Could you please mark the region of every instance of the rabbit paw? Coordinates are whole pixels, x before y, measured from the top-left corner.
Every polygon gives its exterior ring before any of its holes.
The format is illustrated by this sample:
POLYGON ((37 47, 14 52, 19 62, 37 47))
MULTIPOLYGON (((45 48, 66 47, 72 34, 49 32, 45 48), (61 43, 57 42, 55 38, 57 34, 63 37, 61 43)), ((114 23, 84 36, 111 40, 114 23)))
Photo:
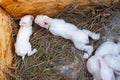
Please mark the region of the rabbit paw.
POLYGON ((100 34, 98 33, 99 34, 94 34, 92 35, 94 40, 96 40, 100 39, 100 34))
POLYGON ((84 59, 88 59, 89 57, 88 53, 84 53, 83 57, 84 59))

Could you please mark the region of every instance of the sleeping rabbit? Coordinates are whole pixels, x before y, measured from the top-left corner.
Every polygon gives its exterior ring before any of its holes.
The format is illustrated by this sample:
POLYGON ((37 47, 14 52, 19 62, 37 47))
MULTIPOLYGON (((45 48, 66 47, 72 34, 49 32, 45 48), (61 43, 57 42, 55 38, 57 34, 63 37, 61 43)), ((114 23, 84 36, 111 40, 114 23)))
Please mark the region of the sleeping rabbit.
POLYGON ((113 70, 107 65, 102 57, 94 56, 93 56, 89 58, 87 62, 87 69, 89 73, 93 76, 93 80, 115 80, 115 76, 113 70))
POLYGON ((34 49, 32 50, 31 44, 30 44, 29 40, 32 33, 32 24, 34 17, 30 15, 25 15, 27 16, 22 17, 19 23, 20 27, 19 31, 18 32, 16 41, 15 46, 15 51, 19 57, 20 55, 24 61, 24 59, 26 54, 29 56, 30 56, 36 52, 38 50, 34 49))
POLYGON ((120 75, 120 62, 119 64, 120 60, 120 54, 119 56, 120 50, 120 46, 119 42, 117 43, 107 40, 109 41, 104 42, 96 49, 95 54, 95 55, 89 58, 87 62, 87 67, 88 71, 92 74, 94 79, 97 80, 99 80, 98 77, 97 78, 95 76, 97 75, 98 76, 98 73, 100 73, 100 78, 103 80, 115 80, 114 77, 113 72, 114 72, 118 75, 120 75), (109 75, 103 76, 106 74, 107 74, 109 75), (110 74, 108 74, 109 72, 110 74))
POLYGON ((100 38, 100 34, 96 34, 88 30, 84 30, 86 29, 82 30, 78 29, 76 26, 70 23, 68 23, 61 19, 53 19, 47 16, 43 15, 38 15, 37 17, 36 15, 35 22, 35 23, 44 28, 48 29, 52 34, 56 36, 60 36, 66 39, 68 39, 72 41, 77 49, 82 50, 88 52, 84 54, 83 57, 83 58, 87 58, 92 54, 93 50, 93 46, 91 45, 87 45, 89 42, 89 37, 93 38, 91 39, 98 40, 100 38))

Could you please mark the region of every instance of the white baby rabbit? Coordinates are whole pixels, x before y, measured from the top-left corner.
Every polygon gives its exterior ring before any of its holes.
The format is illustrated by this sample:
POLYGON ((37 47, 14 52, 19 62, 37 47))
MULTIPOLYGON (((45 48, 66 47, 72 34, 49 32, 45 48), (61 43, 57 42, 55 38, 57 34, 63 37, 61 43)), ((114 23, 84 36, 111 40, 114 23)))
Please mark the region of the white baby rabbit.
POLYGON ((97 49, 95 53, 95 56, 100 56, 98 57, 102 56, 101 57, 107 54, 119 55, 120 51, 120 48, 118 44, 111 41, 107 41, 103 43, 97 48, 97 49))
POLYGON ((100 69, 99 58, 95 56, 93 56, 89 58, 87 62, 87 69, 89 73, 93 76, 93 80, 101 80, 100 71, 100 69))
POLYGON ((16 41, 15 46, 15 51, 19 57, 20 55, 24 61, 24 59, 25 55, 28 54, 26 55, 30 56, 36 52, 38 50, 34 49, 33 50, 32 52, 32 48, 30 43, 29 40, 32 33, 32 24, 34 17, 30 15, 25 15, 27 16, 22 17, 19 23, 20 27, 19 32, 18 32, 16 41))
POLYGON ((109 55, 105 55, 104 58, 105 63, 118 75, 120 75, 120 56, 118 55, 119 56, 109 55))
POLYGON ((113 70, 107 66, 103 59, 101 57, 100 60, 100 70, 101 80, 115 80, 115 76, 113 70))
POLYGON ((53 35, 60 36, 66 39, 70 39, 74 44, 77 49, 86 51, 88 53, 85 53, 83 57, 86 58, 88 58, 91 54, 93 51, 93 46, 89 45, 87 45, 89 42, 89 38, 87 37, 90 37, 95 40, 98 40, 100 38, 100 34, 96 34, 88 30, 81 30, 79 29, 74 25, 70 23, 68 23, 61 19, 53 19, 47 16, 43 15, 38 15, 37 17, 36 15, 35 22, 35 23, 39 25, 44 28, 49 29, 49 30, 53 35))

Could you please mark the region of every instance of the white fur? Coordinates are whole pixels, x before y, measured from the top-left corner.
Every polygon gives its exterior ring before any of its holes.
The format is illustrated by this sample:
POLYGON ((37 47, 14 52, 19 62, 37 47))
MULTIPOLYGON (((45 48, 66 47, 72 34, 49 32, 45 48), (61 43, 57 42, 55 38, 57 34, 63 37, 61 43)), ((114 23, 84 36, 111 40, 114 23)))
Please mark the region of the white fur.
POLYGON ((109 55, 105 55, 104 58, 104 60, 108 66, 112 69, 113 69, 114 72, 118 75, 120 75, 120 56, 109 55))
POLYGON ((93 80, 101 80, 100 71, 100 69, 99 58, 95 56, 93 56, 89 58, 87 62, 87 69, 89 73, 93 76, 93 80))
POLYGON ((112 69, 108 67, 102 58, 100 58, 100 70, 101 80, 115 80, 115 78, 114 73, 112 69))
POLYGON ((120 51, 119 45, 118 44, 111 41, 107 41, 103 43, 102 43, 96 51, 95 54, 95 56, 100 56, 98 57, 102 56, 101 57, 108 54, 119 55, 120 51))
POLYGON ((87 68, 89 72, 93 75, 94 80, 97 80, 99 80, 98 77, 97 78, 94 76, 98 76, 98 73, 100 73, 100 76, 102 80, 115 80, 114 77, 113 71, 114 72, 118 75, 120 75, 120 64, 119 66, 120 62, 119 64, 120 60, 120 54, 119 56, 120 50, 120 43, 115 43, 112 41, 107 41, 103 43, 98 47, 98 49, 96 51, 94 56, 92 56, 89 60, 88 58, 87 64, 87 68), (99 67, 99 63, 101 66, 102 67, 99 67))
POLYGON ((113 70, 109 67, 108 66, 105 62, 103 58, 101 57, 95 56, 93 56, 89 58, 87 62, 87 69, 89 73, 93 76, 93 80, 115 80, 115 76, 113 70))
POLYGON ((29 56, 35 53, 37 51, 35 48, 32 52, 32 48, 30 43, 29 40, 32 33, 32 22, 34 18, 32 17, 34 16, 29 15, 25 15, 27 16, 22 17, 19 24, 20 26, 19 32, 18 32, 16 41, 15 46, 15 51, 19 57, 20 55, 24 61, 24 58, 27 53, 28 55, 29 56))
POLYGON ((88 30, 81 30, 79 29, 74 25, 70 23, 68 23, 61 19, 53 19, 47 16, 43 15, 38 15, 37 17, 36 15, 35 22, 36 24, 41 25, 39 26, 46 28, 47 30, 48 28, 50 32, 54 35, 63 37, 63 38, 71 40, 74 44, 77 49, 82 50, 88 52, 86 53, 85 53, 83 57, 86 58, 87 58, 92 54, 93 50, 93 46, 91 45, 87 45, 89 42, 89 38, 87 37, 90 37, 95 40, 98 40, 100 38, 100 34, 96 34, 88 30))

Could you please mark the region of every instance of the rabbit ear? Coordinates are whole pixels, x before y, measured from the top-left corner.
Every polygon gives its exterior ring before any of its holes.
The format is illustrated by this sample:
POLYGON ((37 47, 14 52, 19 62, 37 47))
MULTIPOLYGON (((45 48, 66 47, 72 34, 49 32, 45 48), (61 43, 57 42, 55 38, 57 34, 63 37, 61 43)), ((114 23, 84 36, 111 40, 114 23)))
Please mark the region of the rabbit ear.
POLYGON ((100 68, 102 68, 103 64, 102 66, 102 60, 100 58, 99 63, 100 68))
POLYGON ((101 68, 105 69, 106 67, 106 65, 103 59, 101 57, 99 61, 100 61, 100 68, 101 68))

